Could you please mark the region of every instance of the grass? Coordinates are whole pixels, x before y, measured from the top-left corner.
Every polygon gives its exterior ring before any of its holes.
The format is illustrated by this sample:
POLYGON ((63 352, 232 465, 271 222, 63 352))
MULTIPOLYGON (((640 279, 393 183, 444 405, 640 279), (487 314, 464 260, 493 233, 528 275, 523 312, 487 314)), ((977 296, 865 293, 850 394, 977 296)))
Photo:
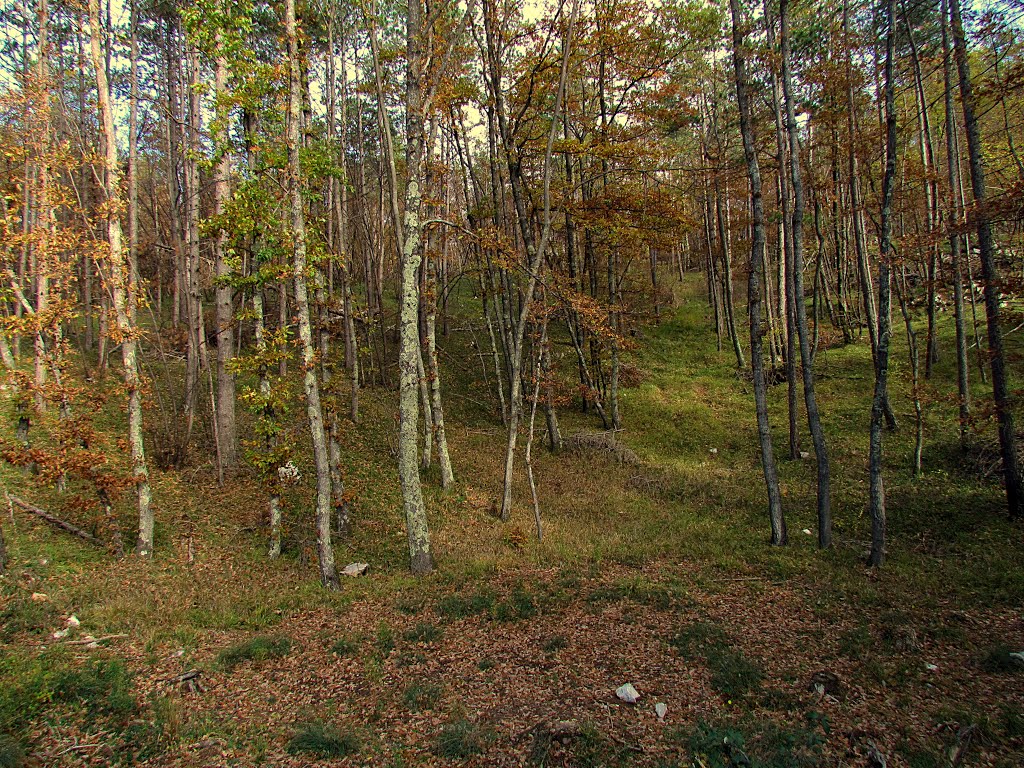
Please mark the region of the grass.
POLYGON ((425 644, 431 644, 441 639, 444 633, 442 629, 433 623, 427 622, 420 622, 403 634, 404 638, 408 641, 425 644))
POLYGON ((403 704, 412 712, 417 712, 435 709, 443 693, 443 688, 438 684, 420 681, 416 681, 407 686, 402 695, 403 704))
POLYGON ((336 656, 341 657, 354 656, 358 651, 361 644, 359 638, 349 637, 340 637, 331 644, 330 651, 336 656))
POLYGON ((25 757, 24 749, 20 743, 12 737, 0 734, 0 768, 19 768, 23 765, 25 757))
POLYGON ((567 639, 562 635, 554 635, 545 640, 541 645, 541 649, 547 654, 554 654, 567 647, 568 643, 567 639))
MULTIPOLYGON (((959 647, 966 662, 1000 677, 1017 672, 1008 648, 980 650, 972 628, 949 625, 943 612, 949 604, 1005 610, 1024 603, 1024 540, 1004 516, 998 481, 976 477, 956 443, 953 359, 946 353, 927 385, 925 474, 915 479, 907 461, 913 441, 904 340, 894 336, 892 400, 903 427, 885 436, 891 559, 884 570, 867 579, 858 542, 867 539, 865 458, 871 363, 867 342, 820 348, 816 363, 821 405, 832 463, 836 549, 819 553, 803 529, 815 530, 813 461, 785 461, 785 386, 771 387, 772 424, 791 539, 788 548, 766 547, 767 530, 750 384, 735 374, 728 350, 717 352, 696 278, 677 288, 679 306, 626 357, 645 377, 621 392, 625 429, 618 437, 642 462, 629 467, 602 453, 552 455, 536 444, 534 461, 544 525, 543 541, 533 538, 529 489, 521 472, 514 479, 513 523, 524 537, 489 516, 486 502, 500 496, 504 440, 468 334, 457 331, 444 341, 442 364, 457 488, 442 493, 429 472, 424 485, 439 573, 421 581, 408 578, 396 469, 390 452, 396 403, 389 387, 361 392, 363 419, 342 429, 343 472, 358 520, 351 537, 335 543, 340 562, 372 562, 374 579, 347 580, 343 594, 327 594, 318 584, 308 525, 298 522, 314 491, 308 439, 299 419, 288 429, 303 480, 284 494, 289 521, 283 558, 265 560, 264 491, 243 477, 219 487, 211 470, 196 466, 185 473, 153 472, 154 494, 165 513, 157 522, 157 556, 153 562, 116 561, 32 520, 5 528, 13 572, 0 585, 0 730, 20 738, 28 723, 53 709, 55 718, 71 717, 133 686, 114 668, 84 670, 60 653, 29 653, 12 646, 37 646, 74 610, 90 633, 125 632, 153 659, 235 642, 216 663, 225 667, 282 656, 276 627, 307 611, 338 615, 365 598, 421 620, 405 633, 406 617, 383 614, 363 633, 321 642, 338 656, 361 654, 378 682, 423 662, 399 642, 431 643, 456 634, 449 622, 480 619, 486 632, 518 631, 576 601, 593 612, 629 602, 613 609, 641 619, 650 611, 686 611, 700 595, 726 589, 725 578, 742 577, 769 590, 783 581, 823 620, 838 615, 866 618, 843 626, 837 647, 860 681, 886 683, 899 696, 920 683, 897 659, 903 640, 886 632, 878 617, 912 603, 921 640, 959 647), (185 562, 185 532, 196 531, 195 563, 185 562), (51 601, 32 602, 29 591, 46 591, 51 601), (868 664, 876 639, 883 654, 868 664), (54 691, 62 673, 68 693, 54 691)), ((736 647, 737 628, 699 619, 683 625, 670 642, 682 658, 707 665, 712 684, 724 699, 761 697, 775 711, 798 717, 789 681, 769 680, 754 656, 736 647)), ((7 467, 0 467, 4 486, 58 512, 68 499, 7 467)), ((563 393, 572 393, 575 360, 564 339, 553 338, 552 361, 564 374, 563 393)), ((599 420, 567 406, 558 411, 564 433, 601 428, 599 420)), ((759 754, 761 732, 745 723, 715 721, 713 728, 739 727, 752 760, 759 754)), ((103 406, 101 426, 112 435, 123 433, 123 414, 109 403, 103 406)), ((199 719, 176 726, 168 713, 157 733, 205 733, 199 719)), ((997 735, 1020 731, 1019 703, 1007 702, 1009 715, 997 735)), ((489 682, 505 672, 491 655, 476 664, 489 682)), ((471 736, 473 723, 456 717, 441 734, 471 736)), ((124 532, 134 522, 129 498, 122 497, 116 509, 124 532)), ((555 626, 542 633, 545 653, 557 654, 555 626)), ((992 424, 979 415, 979 440, 993 435, 992 424)), ((949 351, 952 325, 943 318, 941 344, 949 351)), ((991 398, 984 385, 972 382, 979 403, 991 398)), ((913 745, 925 754, 936 745, 913 745)))
POLYGON ((828 718, 812 710, 806 715, 803 725, 790 724, 782 725, 770 719, 748 718, 710 723, 701 721, 688 735, 687 744, 690 753, 707 768, 731 768, 742 766, 753 768, 813 768, 821 764, 821 749, 830 730, 828 718))
POLYGON ((682 628, 668 643, 686 658, 701 657, 711 672, 711 686, 727 700, 739 699, 759 691, 764 677, 764 672, 760 664, 750 659, 740 650, 733 646, 726 632, 719 625, 704 621, 696 621, 682 628))
POLYGON ((494 607, 495 601, 495 594, 489 590, 481 590, 468 595, 462 594, 451 594, 443 596, 437 603, 437 613, 446 619, 459 619, 484 614, 490 614, 494 607))
POLYGON ((434 750, 438 756, 450 759, 465 760, 484 751, 490 739, 490 733, 484 728, 478 724, 465 718, 457 718, 444 725, 436 738, 434 750))
POLYGON ((358 753, 361 745, 357 736, 352 731, 343 731, 333 726, 319 722, 300 725, 294 734, 287 743, 286 750, 291 755, 311 755, 323 758, 342 758, 358 753))
POLYGON ((229 647, 221 651, 216 658, 217 665, 228 672, 246 661, 261 662, 286 656, 291 652, 292 642, 290 638, 282 635, 274 636, 259 635, 229 647))

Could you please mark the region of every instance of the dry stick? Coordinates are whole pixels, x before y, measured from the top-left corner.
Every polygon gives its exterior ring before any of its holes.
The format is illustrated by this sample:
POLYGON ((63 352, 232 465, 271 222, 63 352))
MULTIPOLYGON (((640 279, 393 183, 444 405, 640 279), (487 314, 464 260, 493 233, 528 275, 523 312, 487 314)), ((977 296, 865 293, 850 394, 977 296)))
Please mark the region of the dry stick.
POLYGON ((100 539, 77 527, 60 519, 48 512, 15 496, 7 494, 7 498, 11 504, 16 506, 43 519, 47 522, 56 527, 97 546, 104 546, 104 544, 100 539))
POLYGON ((89 645, 115 639, 123 639, 128 637, 129 634, 119 633, 117 634, 111 634, 99 637, 93 637, 89 636, 85 638, 64 642, 63 645, 89 645))

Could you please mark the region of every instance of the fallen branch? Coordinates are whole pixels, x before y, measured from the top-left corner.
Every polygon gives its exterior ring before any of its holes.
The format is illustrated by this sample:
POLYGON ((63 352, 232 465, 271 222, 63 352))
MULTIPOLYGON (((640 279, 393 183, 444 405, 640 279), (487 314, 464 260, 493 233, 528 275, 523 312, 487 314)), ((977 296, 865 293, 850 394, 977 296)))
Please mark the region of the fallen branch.
POLYGON ((173 677, 160 681, 167 685, 179 686, 183 689, 193 693, 198 692, 202 692, 203 688, 199 680, 200 675, 202 674, 201 670, 193 668, 173 677))
POLYGON ((126 634, 120 633, 118 634, 112 634, 98 637, 87 636, 81 639, 63 642, 64 645, 91 645, 115 639, 122 639, 129 636, 126 634))
POLYGON ((97 546, 105 546, 101 540, 85 531, 67 522, 60 519, 48 512, 15 496, 8 494, 8 499, 10 503, 24 510, 41 518, 52 525, 62 530, 97 546))

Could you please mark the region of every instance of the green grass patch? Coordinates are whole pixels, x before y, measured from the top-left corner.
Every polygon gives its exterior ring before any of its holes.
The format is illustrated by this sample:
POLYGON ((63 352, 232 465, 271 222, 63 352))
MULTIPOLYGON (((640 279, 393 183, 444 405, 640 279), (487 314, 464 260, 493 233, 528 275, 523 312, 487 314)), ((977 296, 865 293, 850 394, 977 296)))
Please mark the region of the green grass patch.
POLYGON ((703 654, 707 648, 728 642, 728 636, 718 625, 704 621, 698 621, 685 626, 669 640, 669 645, 678 650, 680 654, 687 656, 703 654))
POLYGON ((764 675, 761 665, 733 646, 727 633, 715 624, 700 620, 683 627, 669 642, 682 656, 703 658, 711 674, 711 686, 727 700, 740 699, 760 690, 764 675))
POLYGON ((222 650, 216 658, 217 665, 226 671, 230 671, 239 665, 247 661, 260 662, 283 657, 289 654, 293 645, 290 638, 282 635, 276 636, 259 635, 245 641, 222 650))
POLYGON ((536 616, 539 610, 535 596, 522 584, 516 584, 507 598, 497 603, 494 609, 494 616, 496 620, 504 622, 512 622, 531 619, 536 616))
POLYGON ((336 656, 341 657, 345 657, 354 656, 358 653, 361 643, 360 639, 352 636, 344 636, 335 640, 330 647, 330 652, 336 656))
POLYGON ((443 637, 443 630, 435 624, 428 622, 419 622, 413 627, 405 632, 403 636, 407 641, 428 644, 434 643, 443 637))
POLYGON ((490 613, 494 609, 495 595, 491 590, 482 590, 471 594, 452 594, 442 597, 437 604, 437 611, 440 616, 449 619, 457 619, 490 613))
POLYGON ((402 695, 403 704, 411 711, 416 712, 434 709, 439 702, 443 693, 443 688, 438 684, 416 681, 407 686, 402 695))
POLYGON ((320 722, 301 725, 287 743, 286 750, 289 754, 296 755, 305 754, 325 758, 341 758, 356 754, 360 749, 360 739, 351 731, 343 731, 331 725, 320 722))
POLYGON ((806 714, 805 724, 784 726, 771 720, 748 718, 736 721, 701 722, 688 734, 687 743, 690 754, 706 768, 737 768, 742 765, 751 768, 813 768, 821 764, 822 750, 830 731, 828 719, 819 713, 813 711, 806 714))
POLYGON ((393 628, 382 621, 378 626, 374 640, 374 650, 376 658, 382 661, 388 657, 395 648, 395 634, 393 628))
POLYGON ((458 718, 444 725, 437 737, 434 747, 434 751, 438 756, 450 759, 464 760, 481 753, 486 749, 491 739, 491 735, 489 731, 480 725, 465 718, 458 718))
POLYGON ((677 596, 669 588, 662 584, 654 583, 644 579, 630 579, 617 581, 609 585, 600 586, 591 591, 587 598, 588 603, 615 602, 629 600, 659 610, 669 610, 673 605, 677 596))
POLYGON ((10 736, 0 734, 0 768, 20 768, 24 764, 25 756, 25 752, 21 742, 10 736))
POLYGON ((545 640, 541 645, 541 649, 548 654, 554 654, 568 646, 568 640, 562 635, 554 635, 545 640))

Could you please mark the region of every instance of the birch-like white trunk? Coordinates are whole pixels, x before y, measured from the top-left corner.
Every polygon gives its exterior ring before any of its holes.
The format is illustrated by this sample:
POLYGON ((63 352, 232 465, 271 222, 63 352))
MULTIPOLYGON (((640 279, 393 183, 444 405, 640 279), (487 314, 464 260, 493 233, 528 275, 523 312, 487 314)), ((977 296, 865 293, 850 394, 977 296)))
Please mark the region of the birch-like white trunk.
POLYGON ((99 0, 89 0, 90 53, 96 76, 100 120, 105 138, 105 190, 107 201, 108 274, 117 330, 121 344, 125 386, 128 394, 128 433, 133 475, 138 499, 139 527, 136 551, 140 556, 150 557, 153 549, 154 521, 151 505, 151 494, 144 446, 141 389, 137 356, 137 331, 132 322, 128 304, 130 276, 125 259, 122 228, 118 213, 121 207, 120 192, 120 166, 118 161, 116 131, 108 81, 101 46, 102 35, 99 14, 99 0))

